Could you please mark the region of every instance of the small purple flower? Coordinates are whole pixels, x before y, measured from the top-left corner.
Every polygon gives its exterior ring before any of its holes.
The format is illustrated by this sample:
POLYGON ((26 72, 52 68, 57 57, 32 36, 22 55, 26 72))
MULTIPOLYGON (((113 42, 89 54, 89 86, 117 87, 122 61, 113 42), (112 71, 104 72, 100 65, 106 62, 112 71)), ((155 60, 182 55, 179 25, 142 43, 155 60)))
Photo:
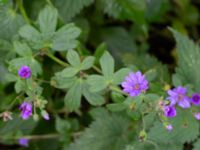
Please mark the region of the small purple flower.
POLYGON ((47 113, 43 115, 43 117, 45 120, 49 120, 50 118, 48 113, 47 113))
POLYGON ((32 73, 31 69, 27 66, 21 66, 21 67, 18 71, 18 75, 22 78, 30 78, 30 77, 32 73))
POLYGON ((200 105, 200 94, 193 94, 191 100, 192 103, 197 106, 198 105, 200 105))
POLYGON ((145 78, 145 75, 141 75, 143 74, 139 71, 135 72, 137 73, 132 73, 134 72, 129 73, 129 75, 125 77, 125 81, 121 84, 123 88, 123 91, 127 93, 131 96, 134 97, 134 96, 138 96, 142 91, 146 91, 148 88, 148 82, 145 78))
POLYGON ((18 141, 18 142, 21 146, 28 147, 29 143, 29 140, 25 138, 20 138, 18 141))
POLYGON ((168 131, 172 131, 173 130, 173 126, 170 124, 166 126, 166 128, 168 131))
POLYGON ((185 108, 189 108, 191 106, 190 103, 190 98, 186 95, 187 91, 187 89, 183 87, 180 86, 171 90, 167 90, 169 91, 167 92, 169 96, 166 98, 170 101, 170 105, 174 105, 178 104, 180 107, 185 108))
POLYGON ((24 102, 20 105, 19 109, 21 110, 21 117, 25 120, 27 120, 32 114, 32 104, 28 102, 24 102))
POLYGON ((164 115, 169 118, 175 117, 176 115, 176 110, 174 106, 165 106, 164 109, 164 115))
POLYGON ((194 113, 194 117, 198 120, 200 120, 200 113, 194 113))

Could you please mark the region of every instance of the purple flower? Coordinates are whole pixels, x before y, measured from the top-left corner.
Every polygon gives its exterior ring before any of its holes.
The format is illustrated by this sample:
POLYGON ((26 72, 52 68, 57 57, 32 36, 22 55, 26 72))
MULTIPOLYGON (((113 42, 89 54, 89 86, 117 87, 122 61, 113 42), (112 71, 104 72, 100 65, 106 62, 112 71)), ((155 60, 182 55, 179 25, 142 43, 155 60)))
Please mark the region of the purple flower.
POLYGON ((25 120, 29 118, 32 114, 32 104, 28 102, 24 102, 20 105, 19 109, 21 110, 21 117, 25 120))
POLYGON ((166 126, 166 128, 168 131, 172 131, 173 130, 173 126, 170 124, 166 126))
POLYGON ((31 74, 32 74, 31 69, 27 66, 21 66, 21 67, 18 71, 18 75, 22 78, 30 78, 31 74))
POLYGON ((192 97, 191 102, 195 105, 200 105, 200 94, 193 94, 192 97))
POLYGON ((49 114, 47 113, 43 115, 43 117, 45 120, 49 120, 50 118, 49 119, 49 114))
POLYGON ((129 75, 125 77, 125 81, 121 84, 123 88, 123 91, 127 93, 131 96, 134 97, 134 96, 138 96, 142 91, 146 91, 148 88, 148 82, 145 78, 145 75, 141 75, 143 74, 139 71, 135 72, 137 73, 132 73, 134 72, 129 73, 129 75))
POLYGON ((200 113, 194 113, 194 117, 198 120, 200 120, 200 113))
POLYGON ((170 100, 170 105, 176 105, 176 102, 180 107, 185 108, 189 108, 191 106, 190 103, 190 98, 186 95, 187 91, 187 89, 183 87, 179 86, 180 87, 175 88, 172 90, 168 90, 168 95, 170 95, 166 98, 169 100, 170 100))
POLYGON ((164 115, 169 118, 175 117, 176 115, 176 110, 174 106, 165 106, 164 109, 164 115))
POLYGON ((29 141, 28 139, 24 138, 20 138, 18 141, 18 143, 22 146, 28 147, 29 141))

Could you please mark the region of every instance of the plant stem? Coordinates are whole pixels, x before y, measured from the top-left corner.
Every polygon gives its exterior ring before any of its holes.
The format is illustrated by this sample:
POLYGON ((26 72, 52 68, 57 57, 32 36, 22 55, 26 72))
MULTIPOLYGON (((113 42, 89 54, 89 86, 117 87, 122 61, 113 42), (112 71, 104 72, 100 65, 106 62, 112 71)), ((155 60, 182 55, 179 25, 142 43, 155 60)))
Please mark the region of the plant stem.
POLYGON ((46 53, 46 54, 49 58, 53 60, 64 67, 70 66, 67 64, 67 63, 59 59, 53 55, 49 53, 46 53))
POLYGON ((22 94, 17 95, 15 98, 8 107, 7 109, 10 110, 18 99, 25 93, 20 93, 22 94))
POLYGON ((110 86, 110 89, 114 91, 122 94, 127 96, 129 96, 117 87, 113 86, 110 86))
POLYGON ((20 12, 22 15, 27 24, 31 24, 31 23, 27 14, 23 6, 22 0, 18 0, 16 1, 19 8, 20 12))
POLYGON ((98 67, 94 66, 91 67, 96 71, 101 74, 102 72, 98 67))
POLYGON ((33 140, 36 139, 34 140, 39 139, 49 139, 54 138, 58 138, 61 136, 58 134, 48 134, 44 135, 36 135, 24 136, 20 138, 33 139, 33 140))
POLYGON ((154 146, 156 150, 159 150, 159 148, 157 144, 157 143, 154 142, 150 140, 146 140, 145 142, 146 142, 153 145, 154 146))

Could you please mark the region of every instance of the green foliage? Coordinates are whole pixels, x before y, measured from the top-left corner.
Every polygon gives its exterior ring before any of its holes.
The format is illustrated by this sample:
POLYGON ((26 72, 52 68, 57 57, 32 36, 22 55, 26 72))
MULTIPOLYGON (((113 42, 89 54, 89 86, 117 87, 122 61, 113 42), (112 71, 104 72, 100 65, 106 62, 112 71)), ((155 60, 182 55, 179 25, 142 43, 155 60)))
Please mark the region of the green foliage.
POLYGON ((26 25, 21 28, 19 32, 20 36, 26 39, 33 48, 35 49, 50 48, 56 51, 62 51, 72 49, 76 47, 78 43, 77 43, 76 39, 79 35, 80 33, 80 29, 78 28, 73 24, 67 24, 60 28, 56 31, 58 17, 56 9, 50 6, 46 6, 39 14, 38 19, 39 27, 39 31, 34 27, 30 25, 26 25))
POLYGON ((199 75, 200 77, 200 71, 196 68, 199 68, 200 66, 200 62, 198 58, 200 54, 200 47, 187 37, 174 30, 171 29, 172 32, 176 40, 177 46, 177 51, 179 59, 178 64, 178 68, 177 66, 176 73, 177 75, 183 83, 184 84, 192 84, 197 92, 199 92, 199 87, 200 87, 198 83, 200 82, 199 75))
POLYGON ((54 0, 55 5, 58 9, 61 16, 63 20, 67 22, 68 21, 74 17, 75 15, 79 14, 81 10, 85 7, 90 5, 90 4, 94 2, 94 0, 67 0, 68 1, 64 0, 54 0))
POLYGON ((101 2, 99 2, 104 9, 104 12, 113 17, 120 19, 128 19, 132 21, 136 21, 137 23, 142 24, 145 22, 144 17, 145 5, 145 1, 143 0, 142 1, 130 0, 122 1, 124 0, 113 0, 109 1, 103 0, 98 0, 101 2))
MULTIPOLYGON (((167 89, 179 86, 184 86, 188 89, 187 93, 189 97, 195 92, 199 92, 199 84, 200 50, 199 46, 183 34, 188 34, 198 42, 199 36, 198 24, 199 16, 199 1, 181 0, 176 0, 172 2, 168 0, 52 0, 36 0, 32 1, 18 0, 0 0, 0 98, 0 142, 4 149, 22 149, 17 145, 19 138, 30 138, 28 150, 38 150, 42 149, 55 150, 156 150, 166 150, 199 149, 199 123, 195 118, 193 114, 200 111, 199 106, 192 105, 190 109, 181 109, 176 105, 177 116, 173 118, 167 118, 163 112, 163 106, 170 104, 167 98, 167 89), (142 91, 138 96, 132 97, 123 90, 122 83, 130 72, 142 71, 148 81, 148 90, 142 91), (29 102, 32 106, 32 114, 28 120, 21 120, 21 114, 28 108, 18 109, 23 102, 29 102), (23 78, 18 75, 19 69, 25 65, 31 68, 31 78, 23 78), (166 26, 172 25, 171 31, 176 39, 177 48, 173 49, 172 37, 166 26), (168 131, 166 127, 170 123, 173 127, 173 131, 168 131)), ((133 84, 130 89, 137 90, 138 86, 133 84)), ((137 79, 131 78, 131 82, 137 79)))
POLYGON ((117 85, 121 83, 124 79, 125 75, 127 75, 130 70, 126 68, 121 69, 118 71, 114 73, 114 60, 111 55, 107 52, 106 51, 100 59, 100 63, 102 71, 102 75, 93 75, 89 76, 87 81, 90 86, 90 90, 93 92, 97 92, 103 90, 107 87, 113 85, 117 85))
POLYGON ((100 117, 96 117, 94 122, 83 132, 81 137, 74 142, 76 143, 71 144, 69 148, 69 150, 75 150, 79 149, 86 150, 92 150, 90 149, 96 150, 100 150, 104 149, 111 150, 120 150, 125 148, 125 146, 129 141, 129 139, 127 135, 129 124, 128 120, 120 116, 113 114, 109 114, 100 117))
POLYGON ((150 139, 158 142, 159 143, 166 143, 164 144, 171 143, 183 143, 188 142, 188 143, 192 141, 198 137, 199 128, 199 124, 197 120, 196 121, 192 114, 189 110, 180 110, 176 113, 179 114, 174 118, 171 121, 174 128, 173 132, 169 132, 163 127, 162 123, 158 122, 156 122, 154 123, 154 127, 152 127, 148 135, 150 139))
POLYGON ((56 84, 55 86, 59 88, 69 88, 69 89, 64 99, 66 107, 71 111, 77 110, 80 107, 81 103, 81 97, 84 96, 89 103, 93 105, 101 105, 104 103, 104 99, 100 94, 96 92, 92 92, 88 90, 89 85, 88 84, 85 79, 80 78, 85 76, 85 74, 81 71, 86 70, 87 70, 91 68, 94 62, 94 57, 90 56, 86 57, 81 63, 80 57, 77 52, 73 50, 69 50, 66 57, 68 61, 71 66, 70 66, 66 68, 60 72, 56 73, 55 77, 52 80, 56 82, 56 84), (80 77, 77 77, 75 76, 79 74, 80 74, 80 77))
POLYGON ((200 140, 199 139, 194 143, 194 147, 193 150, 198 150, 200 147, 200 140))
MULTIPOLYGON (((0 4, 0 23, 1 21, 0 26, 1 30, 0 31, 0 37, 1 39, 10 40, 16 35, 19 28, 23 25, 24 25, 24 20, 20 14, 16 13, 14 9, 12 8, 13 6, 12 1, 9 1, 5 6, 1 6, 0 4)), ((6 3, 3 1, 2 1, 2 2, 6 3)))

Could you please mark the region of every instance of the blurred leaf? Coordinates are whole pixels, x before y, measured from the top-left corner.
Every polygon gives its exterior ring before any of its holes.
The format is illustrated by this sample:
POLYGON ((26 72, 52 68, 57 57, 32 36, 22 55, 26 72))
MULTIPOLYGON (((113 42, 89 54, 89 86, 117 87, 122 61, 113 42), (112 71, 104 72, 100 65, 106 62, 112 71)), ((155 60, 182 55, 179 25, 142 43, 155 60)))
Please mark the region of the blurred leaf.
POLYGON ((32 52, 29 46, 25 43, 21 43, 17 41, 15 41, 14 44, 14 49, 17 53, 18 55, 26 57, 24 56, 28 56, 31 57, 32 56, 32 52))
POLYGON ((1 27, 0 34, 0 38, 3 39, 9 40, 11 41, 13 37, 14 36, 16 35, 20 27, 25 23, 21 15, 18 14, 13 10, 12 5, 12 1, 8 1, 10 2, 5 5, 7 6, 0 7, 0 29, 1 27))
POLYGON ((60 51, 72 49, 76 47, 78 43, 77 39, 76 41, 75 39, 79 36, 81 32, 79 28, 77 27, 72 23, 71 23, 69 24, 68 24, 62 27, 56 32, 54 37, 53 39, 53 43, 52 48, 57 51, 60 51))
POLYGON ((121 103, 113 103, 115 104, 110 104, 106 105, 107 109, 113 112, 116 112, 121 111, 127 108, 127 106, 125 104, 121 103))
POLYGON ((120 150, 124 149, 127 142, 128 142, 128 138, 127 134, 125 134, 128 130, 129 122, 124 118, 118 115, 116 115, 112 114, 114 115, 109 115, 105 116, 105 115, 99 118, 96 118, 94 122, 90 125, 90 127, 85 130, 80 138, 75 141, 75 143, 71 144, 69 148, 69 150, 80 150, 78 149, 85 150, 100 150, 104 149, 109 150, 120 150))
POLYGON ((47 34, 54 32, 56 30, 57 22, 57 11, 56 9, 52 7, 47 5, 39 14, 38 18, 40 30, 42 33, 47 34))
POLYGON ((184 85, 185 84, 193 84, 196 91, 197 92, 199 92, 200 86, 199 84, 200 80, 199 75, 200 77, 200 71, 196 68, 200 68, 200 62, 199 58, 200 54, 200 47, 187 37, 172 29, 170 29, 172 32, 176 40, 177 45, 178 61, 178 66, 176 69, 176 73, 184 85))
POLYGON ((72 127, 71 126, 69 122, 58 117, 56 117, 56 130, 61 134, 67 134, 68 130, 72 127))
POLYGON ((74 84, 68 91, 66 95, 64 100, 65 102, 65 106, 71 111, 77 110, 80 106, 81 102, 82 86, 82 80, 80 79, 78 79, 74 84))
POLYGON ((200 139, 196 139, 198 140, 193 144, 193 150, 199 150, 200 148, 200 139))
POLYGON ((120 84, 124 81, 126 74, 127 76, 130 71, 131 70, 127 68, 123 68, 121 69, 116 72, 115 71, 114 77, 114 81, 113 82, 118 85, 119 84, 120 84))
POLYGON ((97 75, 90 75, 87 80, 87 82, 90 86, 90 91, 93 92, 97 92, 102 90, 106 88, 107 86, 106 80, 105 80, 103 76, 97 75))
POLYGON ((111 55, 107 52, 106 51, 100 59, 100 63, 103 75, 105 76, 105 78, 109 80, 112 79, 114 71, 114 61, 111 55))
POLYGON ((92 67, 94 63, 95 59, 95 57, 91 56, 87 56, 89 57, 86 57, 83 61, 81 65, 81 70, 86 70, 92 67))
POLYGON ((155 122, 154 127, 150 129, 149 135, 148 133, 150 139, 155 141, 158 143, 166 143, 164 144, 171 143, 181 143, 190 142, 197 138, 199 130, 199 124, 197 120, 194 117, 190 110, 184 110, 178 109, 177 116, 171 120, 171 124, 172 124, 174 128, 172 132, 168 132, 165 128, 163 124, 160 122, 155 122))
POLYGON ((144 24, 145 22, 144 16, 145 6, 145 0, 138 1, 136 0, 109 0, 111 1, 104 0, 100 0, 99 3, 99 7, 101 7, 104 11, 106 13, 110 16, 111 16, 118 19, 127 19, 135 22, 139 24, 144 24))
POLYGON ((105 98, 98 93, 94 92, 90 92, 89 89, 89 87, 87 83, 85 83, 83 87, 83 94, 86 99, 90 104, 95 106, 104 104, 105 102, 105 98))
POLYGON ((74 67, 79 67, 81 64, 80 58, 77 52, 73 50, 69 50, 67 54, 67 59, 70 64, 74 67))
POLYGON ((84 7, 88 6, 94 2, 94 0, 53 0, 53 2, 58 9, 62 19, 66 22, 68 22, 70 20, 76 15, 81 12, 81 11, 84 7))

